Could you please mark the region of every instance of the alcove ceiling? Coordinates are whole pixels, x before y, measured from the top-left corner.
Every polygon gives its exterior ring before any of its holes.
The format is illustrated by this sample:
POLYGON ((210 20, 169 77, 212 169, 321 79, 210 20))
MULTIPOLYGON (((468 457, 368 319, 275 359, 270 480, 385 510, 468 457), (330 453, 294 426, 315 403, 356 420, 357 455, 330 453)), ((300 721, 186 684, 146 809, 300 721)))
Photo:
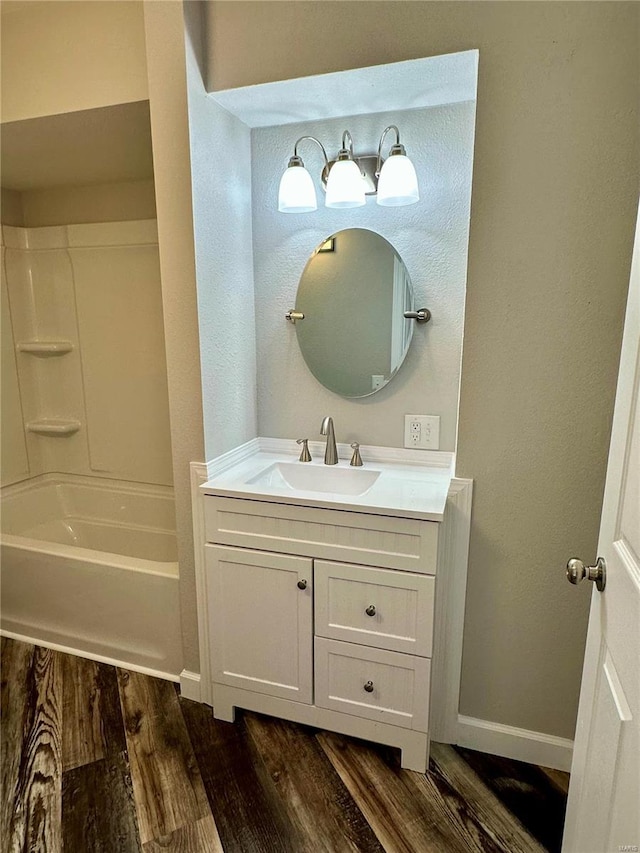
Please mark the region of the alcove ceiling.
POLYGON ((278 126, 294 123, 384 112, 418 109, 440 105, 475 100, 477 89, 478 50, 469 50, 464 52, 387 64, 219 91, 210 92, 209 96, 251 128, 278 126))
POLYGON ((100 108, 47 116, 1 124, 1 183, 4 188, 17 191, 24 191, 65 186, 78 186, 150 179, 153 175, 151 135, 148 100, 100 108))

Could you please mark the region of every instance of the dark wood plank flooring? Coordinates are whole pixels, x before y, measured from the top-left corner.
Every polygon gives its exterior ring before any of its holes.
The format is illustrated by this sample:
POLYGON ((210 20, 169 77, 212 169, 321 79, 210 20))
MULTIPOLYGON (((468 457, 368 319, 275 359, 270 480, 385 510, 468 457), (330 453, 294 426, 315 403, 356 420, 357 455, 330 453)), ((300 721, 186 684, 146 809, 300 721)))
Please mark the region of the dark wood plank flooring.
POLYGON ((531 853, 560 850, 568 774, 435 743, 427 775, 400 770, 398 751, 252 713, 239 713, 235 725, 214 720, 208 707, 182 699, 171 683, 2 638, 2 687, 0 828, 3 853, 284 853, 531 853))

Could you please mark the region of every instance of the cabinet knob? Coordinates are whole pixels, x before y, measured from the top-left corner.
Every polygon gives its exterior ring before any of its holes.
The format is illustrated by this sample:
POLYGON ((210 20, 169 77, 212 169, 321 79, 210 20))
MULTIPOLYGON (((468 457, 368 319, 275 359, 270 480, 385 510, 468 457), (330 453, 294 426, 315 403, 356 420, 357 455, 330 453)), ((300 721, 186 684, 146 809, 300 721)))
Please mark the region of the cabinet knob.
POLYGON ((368 616, 372 617, 376 615, 376 609, 374 605, 370 605, 366 608, 365 612, 368 616))
POLYGON ((298 588, 302 590, 306 589, 308 584, 307 580, 302 579, 304 580, 299 580, 297 583, 298 588))
POLYGON ((374 688, 374 686, 372 681, 368 681, 364 684, 364 688, 365 692, 369 693, 373 692, 374 688))

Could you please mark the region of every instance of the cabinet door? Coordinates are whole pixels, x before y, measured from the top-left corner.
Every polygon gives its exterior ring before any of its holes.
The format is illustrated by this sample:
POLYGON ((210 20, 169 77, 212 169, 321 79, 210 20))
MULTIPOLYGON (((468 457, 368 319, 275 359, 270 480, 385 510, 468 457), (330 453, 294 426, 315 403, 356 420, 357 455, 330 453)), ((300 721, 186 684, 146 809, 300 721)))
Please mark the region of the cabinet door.
POLYGON ((212 680, 216 682, 307 704, 312 703, 312 563, 311 559, 221 546, 206 545, 208 619, 210 630, 212 680))

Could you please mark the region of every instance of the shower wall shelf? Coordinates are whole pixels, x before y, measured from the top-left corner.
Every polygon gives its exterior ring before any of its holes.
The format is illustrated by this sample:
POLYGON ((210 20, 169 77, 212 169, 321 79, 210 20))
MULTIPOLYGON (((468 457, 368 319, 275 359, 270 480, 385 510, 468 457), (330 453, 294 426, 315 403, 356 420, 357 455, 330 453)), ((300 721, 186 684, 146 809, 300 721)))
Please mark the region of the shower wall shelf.
POLYGON ((18 342, 17 347, 18 351, 40 356, 52 356, 65 354, 73 350, 73 344, 69 341, 31 341, 18 342))
POLYGON ((81 424, 78 420, 54 419, 44 418, 35 421, 27 422, 26 427, 27 431, 41 435, 58 436, 64 436, 71 435, 79 431, 81 424))

